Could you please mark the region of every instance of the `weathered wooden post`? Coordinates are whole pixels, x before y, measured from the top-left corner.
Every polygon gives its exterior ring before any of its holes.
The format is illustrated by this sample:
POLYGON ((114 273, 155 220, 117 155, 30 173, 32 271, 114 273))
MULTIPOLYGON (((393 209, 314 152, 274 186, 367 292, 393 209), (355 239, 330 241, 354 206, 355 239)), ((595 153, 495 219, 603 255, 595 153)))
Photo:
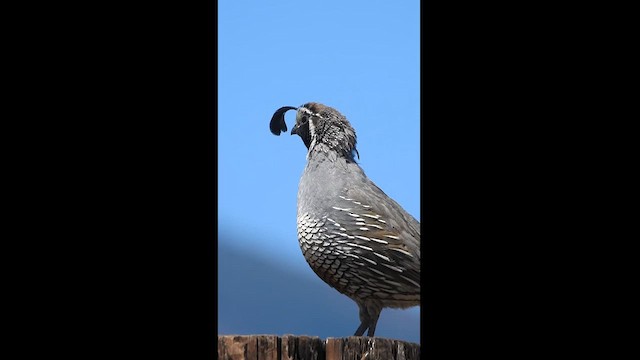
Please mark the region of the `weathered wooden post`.
POLYGON ((404 341, 374 337, 360 337, 328 338, 323 341, 318 337, 285 335, 281 337, 274 335, 219 335, 218 340, 218 359, 231 360, 360 360, 415 360, 420 358, 420 345, 404 341))

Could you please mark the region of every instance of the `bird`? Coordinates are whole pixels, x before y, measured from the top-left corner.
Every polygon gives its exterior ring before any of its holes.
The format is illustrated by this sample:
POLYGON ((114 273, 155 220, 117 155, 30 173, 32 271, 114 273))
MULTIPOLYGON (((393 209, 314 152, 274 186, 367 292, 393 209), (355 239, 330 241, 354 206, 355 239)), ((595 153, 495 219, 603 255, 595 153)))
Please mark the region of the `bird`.
POLYGON ((270 122, 270 130, 275 136, 287 131, 284 115, 288 110, 296 110, 296 120, 290 134, 300 136, 307 149, 306 164, 299 182, 297 197, 297 235, 300 247, 307 262, 316 275, 333 288, 352 299, 358 305, 360 323, 353 336, 374 336, 378 319, 383 308, 406 308, 420 305, 420 223, 369 179, 354 157, 360 157, 356 147, 357 137, 354 129, 346 117, 334 108, 315 102, 309 102, 298 107, 284 106, 275 111, 270 122))

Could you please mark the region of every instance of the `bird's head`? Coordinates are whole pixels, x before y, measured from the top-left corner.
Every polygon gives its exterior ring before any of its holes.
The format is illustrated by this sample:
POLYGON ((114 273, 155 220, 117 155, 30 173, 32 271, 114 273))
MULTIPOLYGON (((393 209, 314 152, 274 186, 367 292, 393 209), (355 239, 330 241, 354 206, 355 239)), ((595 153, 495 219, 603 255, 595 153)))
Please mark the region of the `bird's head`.
POLYGON ((336 151, 341 156, 345 157, 347 160, 354 161, 354 153, 359 156, 356 149, 356 136, 355 131, 345 116, 335 109, 319 103, 311 102, 298 107, 286 106, 277 109, 270 122, 270 130, 275 135, 280 135, 281 132, 287 132, 287 127, 284 119, 284 115, 288 110, 297 109, 296 116, 296 122, 291 131, 292 135, 296 134, 300 136, 310 153, 311 153, 317 145, 326 150, 336 151))

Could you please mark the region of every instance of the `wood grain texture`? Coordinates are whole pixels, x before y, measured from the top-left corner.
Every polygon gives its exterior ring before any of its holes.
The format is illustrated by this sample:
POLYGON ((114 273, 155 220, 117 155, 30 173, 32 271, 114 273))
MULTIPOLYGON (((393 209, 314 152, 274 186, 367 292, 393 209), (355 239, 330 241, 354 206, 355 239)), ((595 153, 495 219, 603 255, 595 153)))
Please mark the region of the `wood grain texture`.
POLYGON ((420 345, 404 341, 374 337, 362 337, 328 338, 324 341, 318 337, 306 336, 285 335, 281 337, 274 335, 224 335, 218 337, 218 358, 226 360, 363 360, 414 360, 420 358, 420 345))
POLYGON ((218 359, 231 360, 280 360, 279 353, 279 347, 280 339, 274 335, 253 335, 241 336, 218 336, 218 359))
POLYGON ((277 360, 304 360, 308 359, 313 360, 320 360, 325 359, 324 342, 318 337, 284 335, 282 338, 282 358, 277 360))

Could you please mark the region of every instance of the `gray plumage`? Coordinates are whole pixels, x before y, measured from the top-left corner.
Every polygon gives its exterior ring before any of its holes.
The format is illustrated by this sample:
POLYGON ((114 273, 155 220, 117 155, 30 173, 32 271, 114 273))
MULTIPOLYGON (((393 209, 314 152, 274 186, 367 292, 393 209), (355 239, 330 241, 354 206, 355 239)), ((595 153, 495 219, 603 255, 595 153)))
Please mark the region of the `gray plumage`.
POLYGON ((376 325, 383 307, 404 308, 420 305, 420 223, 371 181, 356 162, 354 157, 357 153, 355 132, 345 117, 333 108, 317 103, 307 103, 297 108, 288 106, 278 109, 274 114, 270 124, 271 131, 276 135, 287 130, 284 118, 285 111, 296 109, 296 123, 291 132, 300 136, 308 149, 306 166, 300 180, 297 201, 297 227, 299 243, 305 258, 315 273, 329 285, 352 299, 358 304, 361 323, 354 335, 361 336, 368 329, 367 336, 374 336, 376 325))

